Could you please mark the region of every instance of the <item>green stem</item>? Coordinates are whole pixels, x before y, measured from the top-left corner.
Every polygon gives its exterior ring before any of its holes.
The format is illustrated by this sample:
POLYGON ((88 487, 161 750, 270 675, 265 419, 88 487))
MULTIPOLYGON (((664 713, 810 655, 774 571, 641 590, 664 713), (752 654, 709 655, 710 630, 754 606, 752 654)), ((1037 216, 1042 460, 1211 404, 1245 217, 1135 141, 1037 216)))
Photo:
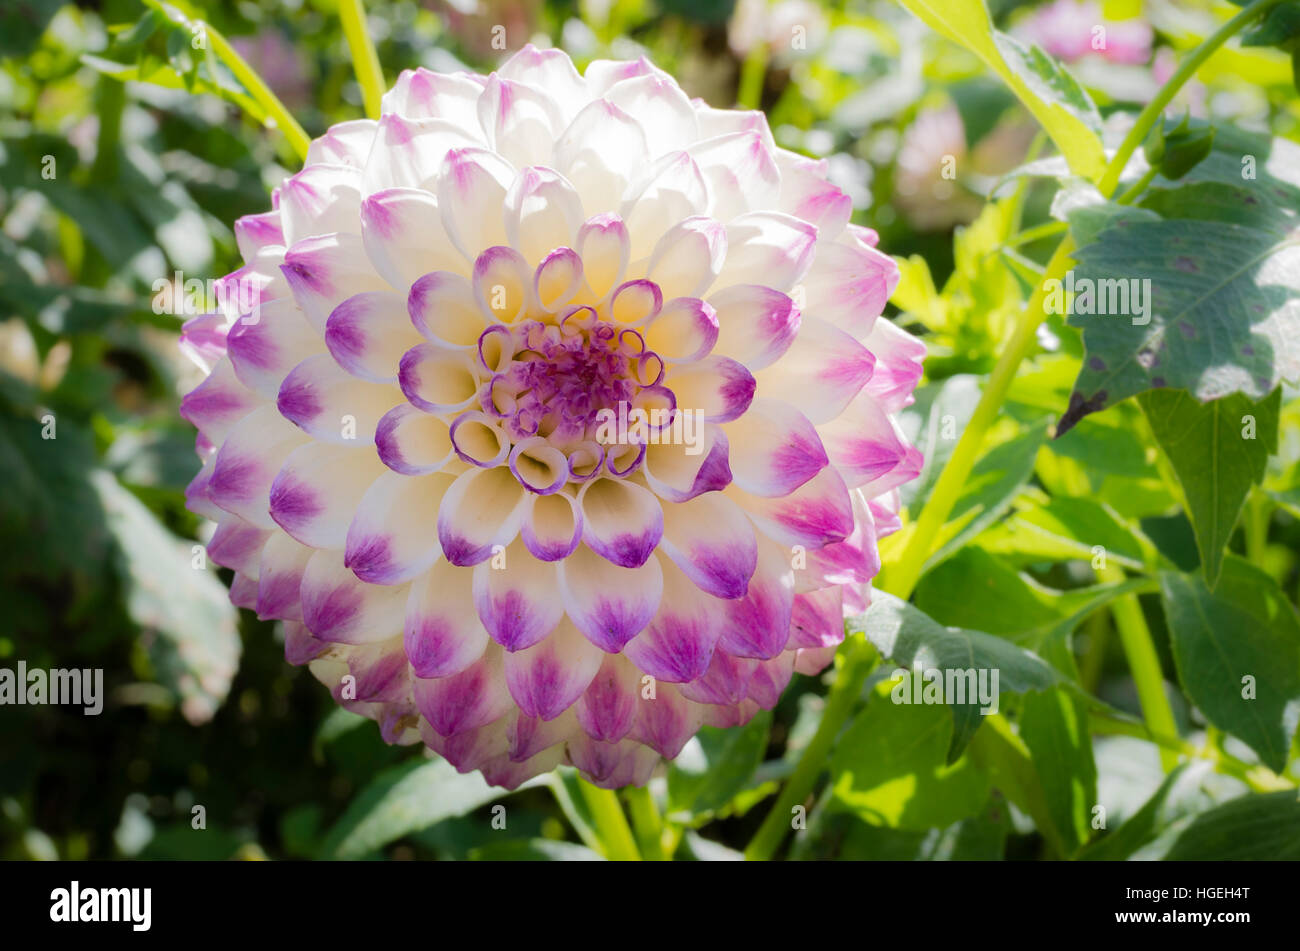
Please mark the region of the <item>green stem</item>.
POLYGON ((1175 755, 1210 761, 1217 772, 1237 778, 1258 792, 1269 792, 1295 788, 1295 783, 1261 765, 1246 763, 1211 744, 1199 748, 1177 737, 1155 732, 1145 725, 1115 718, 1100 712, 1093 712, 1090 716, 1089 731, 1096 735, 1128 736, 1150 742, 1175 755))
POLYGON ((819 726, 782 790, 779 797, 745 851, 746 859, 765 860, 771 858, 792 827, 791 820, 794 808, 804 803, 811 791, 819 774, 825 767, 835 739, 860 695, 862 684, 875 661, 876 651, 860 632, 847 639, 838 657, 841 661, 835 682, 829 693, 819 726))
POLYGON ((1118 204, 1129 204, 1137 198, 1155 178, 1159 171, 1158 166, 1151 166, 1145 174, 1117 199, 1118 204))
POLYGON ((643 857, 650 861, 663 861, 668 858, 664 850, 663 823, 658 809, 648 788, 635 786, 626 788, 625 793, 637 844, 643 857))
POLYGON ((634 838, 616 794, 611 790, 599 788, 579 778, 578 785, 591 813, 597 835, 606 858, 618 861, 635 861, 641 858, 634 838))
MULTIPOLYGON (((1159 658, 1137 596, 1131 594, 1120 597, 1112 603, 1111 610, 1124 652, 1136 685, 1144 720, 1152 733, 1176 738, 1178 732, 1170 703, 1164 689, 1164 679, 1159 658)), ((1113 564, 1097 570, 1098 577, 1104 582, 1121 583, 1125 581, 1124 571, 1113 564)), ((1177 763, 1177 754, 1167 749, 1161 749, 1162 768, 1168 773, 1177 763)))
POLYGON ((268 118, 285 136, 298 158, 302 160, 306 158, 310 140, 302 127, 251 66, 246 62, 217 29, 206 22, 204 28, 215 55, 225 64, 258 104, 267 112, 268 118))
POLYGON ((1049 221, 1022 231, 1002 243, 1004 248, 1016 247, 1063 233, 1068 229, 1068 223, 1061 221, 1049 221))
POLYGON ((756 42, 749 52, 742 64, 737 100, 740 108, 755 110, 760 108, 769 58, 769 50, 765 42, 756 42))
POLYGON ((339 0, 339 13, 343 30, 349 46, 355 74, 360 85, 367 117, 378 120, 381 114, 381 101, 384 90, 384 80, 378 55, 367 27, 362 0, 339 0))
POLYGON ((1103 196, 1110 197, 1115 191, 1128 160, 1145 139, 1153 125, 1159 120, 1167 106, 1207 59, 1243 27, 1273 7, 1278 5, 1284 0, 1256 0, 1226 22, 1192 52, 1139 115, 1097 185, 1103 196))

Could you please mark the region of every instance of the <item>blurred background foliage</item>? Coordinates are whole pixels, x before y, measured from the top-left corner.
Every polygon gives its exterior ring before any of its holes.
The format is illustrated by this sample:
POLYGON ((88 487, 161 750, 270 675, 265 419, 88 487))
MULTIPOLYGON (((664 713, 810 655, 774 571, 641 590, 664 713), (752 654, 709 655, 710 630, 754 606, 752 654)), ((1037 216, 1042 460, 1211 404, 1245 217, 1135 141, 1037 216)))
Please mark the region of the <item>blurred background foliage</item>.
MULTIPOLYGON (((0 666, 104 668, 107 700, 101 717, 52 706, 0 708, 0 856, 7 858, 582 857, 582 807, 568 775, 509 796, 508 836, 493 829, 492 792, 476 778, 383 744, 374 726, 340 710, 308 674, 285 663, 277 630, 225 601, 225 569, 194 570, 206 528, 184 508, 184 487, 197 469, 192 428, 177 416, 178 397, 197 380, 175 345, 181 318, 151 306, 161 280, 219 277, 239 266, 231 222, 267 207, 269 189, 298 166, 282 135, 256 125, 246 92, 225 68, 132 0, 7 0, 0 17, 0 666)), ((1021 177, 1012 202, 986 201, 1004 174, 1047 151, 1032 119, 976 59, 886 0, 815 4, 809 0, 371 0, 369 18, 388 82, 404 67, 487 70, 525 42, 563 46, 578 63, 646 54, 712 105, 764 108, 780 145, 828 160, 831 178, 854 198, 855 220, 881 232, 881 247, 907 260, 896 304, 931 349, 925 384, 904 421, 931 459, 904 501, 923 499, 948 450, 932 431, 945 414, 968 414, 1051 243, 1048 234, 1008 247, 1017 228, 1046 222, 1054 185, 1021 177), (493 47, 494 26, 505 26, 506 50, 493 47)), ((1089 584, 1086 548, 1024 546, 1024 519, 1041 527, 1045 494, 1090 495, 1141 528, 1178 565, 1195 568, 1197 549, 1132 403, 1092 417, 1047 449, 1039 419, 1064 405, 1081 348, 1077 333, 1055 319, 1042 331, 1047 354, 1015 383, 1001 440, 1027 445, 1029 467, 1004 488, 1006 519, 956 540, 968 547, 923 580, 916 602, 940 620, 971 621, 950 602, 962 584, 1016 570, 1056 594, 1089 584)), ((777 709, 740 731, 705 731, 654 789, 680 833, 679 857, 735 857, 759 823, 753 807, 768 798, 815 730, 826 690, 820 679, 798 678, 777 709)), ((334 0, 225 0, 188 8, 226 36, 312 136, 363 111, 334 0)), ((1178 59, 1217 23, 1202 0, 1106 0, 1102 14, 1120 42, 1105 54, 1086 48, 1044 4, 992 0, 996 24, 1066 60, 1105 114, 1146 103, 1178 59)), ((984 786, 965 791, 948 781, 942 803, 972 802, 892 822, 829 809, 794 846, 797 857, 1040 858, 1047 848, 1037 828, 984 786)), ((1289 56, 1274 49, 1239 48, 1214 58, 1177 100, 1191 114, 1296 139, 1300 118, 1289 56)), ((1295 394, 1286 392, 1282 451, 1270 473, 1272 534, 1249 554, 1294 596, 1299 542, 1295 394)), ((1121 735, 1096 742, 1095 777, 1116 822, 1135 813, 1163 779, 1154 745, 1121 735)), ((1137 704, 1103 610, 1086 626, 1081 675, 1105 700, 1131 712, 1137 704)), ((1241 780, 1203 771, 1161 801, 1169 824, 1244 790, 1241 780)), ((1147 607, 1167 671, 1173 667, 1158 611, 1147 607)))

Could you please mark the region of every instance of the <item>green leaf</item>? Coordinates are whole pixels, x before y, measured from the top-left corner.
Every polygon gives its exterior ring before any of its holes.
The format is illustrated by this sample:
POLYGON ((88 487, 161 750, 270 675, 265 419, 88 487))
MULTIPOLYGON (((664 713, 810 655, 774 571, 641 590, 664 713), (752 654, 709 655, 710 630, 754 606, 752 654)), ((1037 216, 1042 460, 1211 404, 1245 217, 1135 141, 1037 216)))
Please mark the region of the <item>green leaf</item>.
POLYGON ((216 573, 195 559, 203 554, 198 544, 174 537, 136 497, 105 472, 96 472, 92 479, 120 553, 118 564, 126 590, 126 607, 132 619, 146 632, 148 650, 161 682, 179 695, 181 711, 191 724, 209 721, 226 696, 239 663, 241 645, 237 628, 238 613, 216 573))
POLYGON ((353 859, 372 854, 389 843, 447 818, 462 816, 509 793, 501 788, 490 786, 478 772, 461 774, 446 760, 415 758, 380 773, 357 797, 330 831, 322 845, 320 853, 322 858, 353 859))
POLYGON ((1194 528, 1206 580, 1212 588, 1217 581, 1223 555, 1248 494, 1264 477, 1269 456, 1277 449, 1281 395, 1280 388, 1258 403, 1239 393, 1201 404, 1184 391, 1156 390, 1142 394, 1139 400, 1156 438, 1173 467, 1186 499, 1186 510, 1194 528))
POLYGON ((920 703, 892 704, 889 685, 883 683, 837 744, 831 764, 833 794, 837 803, 874 823, 904 830, 947 826, 975 813, 988 798, 989 779, 964 756, 949 764, 946 754, 952 742, 953 721, 941 706, 920 703))
POLYGON ((1107 506, 1090 498, 1054 497, 1047 504, 1026 506, 979 538, 979 547, 1017 564, 1028 564, 1044 561, 1085 560, 1091 562, 1099 556, 1128 568, 1142 569, 1147 556, 1137 532, 1107 506))
POLYGON ((473 861, 605 861, 604 857, 580 844, 541 838, 532 838, 482 846, 471 849, 467 857, 473 861))
POLYGON ((976 538, 1010 508, 1017 494, 1033 473, 1036 457, 1046 438, 1047 425, 1045 420, 994 448, 976 463, 954 505, 948 522, 940 536, 942 543, 927 561, 927 569, 941 562, 976 538))
MULTIPOLYGON (((1059 675, 1050 665, 1031 652, 987 633, 940 625, 917 608, 883 591, 873 591, 871 604, 865 613, 847 621, 849 632, 862 631, 883 657, 912 670, 937 670, 945 672, 980 671, 997 671, 997 695, 1047 689, 1059 683, 1059 675)), ((996 700, 986 705, 978 698, 954 697, 948 698, 954 721, 948 762, 957 758, 979 726, 983 715, 982 708, 996 707, 996 700)))
POLYGON ((1300 859, 1300 796, 1295 789, 1270 793, 1244 796, 1223 804, 1195 818, 1176 840, 1164 859, 1175 861, 1237 861, 1248 860, 1281 861, 1300 859))
POLYGON ((1146 390, 1168 387, 1189 390, 1201 403, 1239 392, 1259 401, 1282 381, 1300 379, 1300 355, 1293 342, 1300 337, 1300 237, 1280 223, 1261 192, 1253 196, 1260 210, 1250 223, 1195 220, 1145 220, 1137 213, 1119 218, 1097 236, 1097 240, 1075 252, 1074 287, 1096 289, 1090 305, 1075 297, 1068 323, 1082 329, 1086 355, 1057 432, 1065 433, 1083 417, 1146 390), (1140 293, 1140 306, 1124 299, 1140 293))
POLYGON ((899 413, 898 421, 903 434, 924 455, 923 467, 918 477, 900 487, 900 496, 904 505, 913 506, 915 500, 925 500, 952 453, 979 400, 981 389, 979 377, 968 374, 959 374, 945 379, 940 383, 920 387, 914 392, 915 401, 899 413))
POLYGON ((973 52, 1008 85, 1039 122, 1058 147, 1075 173, 1092 180, 1099 179, 1106 163, 1098 132, 1101 124, 1095 105, 1084 90, 1062 65, 1037 48, 1029 48, 994 29, 984 0, 901 0, 904 6, 938 33, 973 52))
POLYGON ((679 756, 670 766, 668 776, 668 815, 688 820, 724 809, 747 785, 761 762, 766 749, 772 719, 770 711, 761 711, 744 727, 728 729, 705 727, 687 745, 679 756))
POLYGON ((1265 765, 1280 773, 1285 767, 1300 713, 1300 618, 1274 580, 1262 570, 1236 556, 1226 557, 1217 589, 1211 591, 1201 577, 1165 572, 1159 576, 1173 655, 1180 680, 1188 696, 1213 725, 1241 739, 1256 752, 1265 765))
POLYGON ((1097 801, 1097 774, 1085 706, 1079 699, 1062 688, 1026 695, 1020 715, 1020 735, 1029 749, 1047 799, 1047 805, 1057 829, 1061 832, 1066 853, 1072 854, 1089 839, 1091 831, 1092 811, 1097 801))
POLYGON ((918 584, 914 597, 916 606, 941 624, 950 624, 1002 635, 1028 630, 1060 620, 1066 608, 1061 603, 1061 593, 1044 587, 980 547, 967 547, 926 574, 918 584))
POLYGON ((1124 861, 1160 834, 1160 820, 1164 805, 1171 791, 1187 767, 1187 763, 1181 763, 1167 774, 1155 792, 1140 809, 1112 833, 1089 844, 1075 857, 1079 860, 1102 861, 1124 861))

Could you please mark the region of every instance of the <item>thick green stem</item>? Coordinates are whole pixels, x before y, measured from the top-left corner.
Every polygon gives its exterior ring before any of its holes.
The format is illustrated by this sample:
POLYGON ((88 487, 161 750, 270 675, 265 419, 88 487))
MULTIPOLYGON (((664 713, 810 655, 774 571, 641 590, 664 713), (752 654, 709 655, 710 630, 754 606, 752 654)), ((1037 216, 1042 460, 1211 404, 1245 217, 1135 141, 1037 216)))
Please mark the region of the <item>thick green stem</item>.
POLYGON ((1164 110, 1205 61, 1243 27, 1284 0, 1256 0, 1226 22, 1192 52, 1139 115, 1098 183, 1098 188, 1104 196, 1109 197, 1114 193, 1128 160, 1145 139, 1150 130, 1163 114, 1164 110))
POLYGON ((211 24, 205 24, 205 30, 214 54, 225 64, 258 104, 265 110, 269 118, 284 135, 300 160, 306 158, 310 140, 302 127, 256 72, 211 24))
POLYGON ((606 858, 618 861, 635 861, 641 858, 634 838, 616 794, 611 790, 599 788, 579 778, 578 785, 591 813, 597 835, 606 858))
MULTIPOLYGON (((1160 662, 1137 596, 1131 594, 1118 598, 1110 607, 1124 652, 1136 685, 1144 720, 1153 734, 1176 737, 1178 732, 1171 705, 1164 689, 1164 680, 1160 662)), ((1126 580, 1123 570, 1111 564, 1096 571, 1102 582, 1121 583, 1126 580)), ((1163 768, 1167 772, 1177 764, 1177 754, 1162 747, 1161 758, 1163 768)))
POLYGON ((361 88, 366 114, 370 119, 378 119, 381 114, 381 101, 384 90, 384 80, 378 55, 367 26, 362 0, 339 0, 339 14, 343 30, 348 43, 356 77, 361 88))
MULTIPOLYGON (((973 415, 910 534, 898 563, 881 579, 880 588, 904 599, 909 598, 934 547, 935 541, 968 480, 989 429, 997 417, 1021 362, 1033 350, 1038 327, 1043 320, 1049 280, 1063 278, 1076 244, 1067 233, 1049 261, 1043 279, 1024 311, 982 394, 973 415)), ((848 717, 871 665, 867 662, 874 654, 864 642, 849 638, 841 651, 841 670, 812 743, 805 750, 776 803, 746 851, 747 858, 770 858, 785 836, 792 807, 803 802, 811 792, 835 737, 848 717)), ((1164 109, 1205 60, 1242 27, 1282 0, 1257 0, 1204 41, 1178 69, 1140 116, 1103 174, 1098 187, 1106 197, 1112 195, 1127 162, 1164 109)), ((1162 690, 1159 698, 1168 706, 1162 690)), ((1152 696, 1152 711, 1158 701, 1152 696)))
POLYGON ((741 108, 755 110, 761 108, 761 101, 770 54, 766 43, 756 42, 742 63, 737 100, 741 108))
POLYGON ((745 851, 746 859, 763 860, 771 858, 791 828, 795 807, 802 805, 810 793, 820 772, 825 768, 832 747, 840 728, 848 717, 860 694, 862 685, 875 660, 876 651, 859 632, 847 639, 839 655, 841 661, 835 682, 829 693, 819 726, 774 805, 745 851))
POLYGON ((643 857, 649 861, 663 861, 667 859, 664 848, 663 823, 657 807, 649 790, 644 787, 629 787, 625 792, 637 844, 643 857))

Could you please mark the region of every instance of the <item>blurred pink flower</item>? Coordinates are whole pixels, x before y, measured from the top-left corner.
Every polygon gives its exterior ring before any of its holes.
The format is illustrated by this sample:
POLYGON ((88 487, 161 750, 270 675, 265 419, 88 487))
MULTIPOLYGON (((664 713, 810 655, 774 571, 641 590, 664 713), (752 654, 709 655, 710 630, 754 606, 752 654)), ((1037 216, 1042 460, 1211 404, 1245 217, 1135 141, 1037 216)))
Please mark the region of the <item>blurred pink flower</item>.
POLYGON ((1068 64, 1089 56, 1100 56, 1113 63, 1136 65, 1144 64, 1150 59, 1153 34, 1151 26, 1143 20, 1105 21, 1100 4, 1090 0, 1056 0, 1037 10, 1021 23, 1020 34, 1068 64))

